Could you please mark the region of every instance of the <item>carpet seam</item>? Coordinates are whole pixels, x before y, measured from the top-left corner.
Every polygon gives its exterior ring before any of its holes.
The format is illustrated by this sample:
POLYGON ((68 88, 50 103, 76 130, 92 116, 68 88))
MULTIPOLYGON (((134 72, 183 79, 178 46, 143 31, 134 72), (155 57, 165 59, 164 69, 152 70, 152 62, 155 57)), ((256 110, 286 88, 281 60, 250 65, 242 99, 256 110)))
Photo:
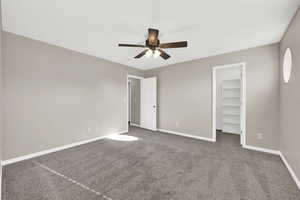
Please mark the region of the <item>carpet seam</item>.
POLYGON ((96 190, 89 187, 71 178, 56 171, 48 167, 47 166, 35 161, 32 161, 32 162, 40 167, 45 170, 66 180, 67 181, 72 183, 84 189, 97 195, 97 196, 101 196, 103 198, 107 200, 112 200, 111 198, 97 191, 96 190))

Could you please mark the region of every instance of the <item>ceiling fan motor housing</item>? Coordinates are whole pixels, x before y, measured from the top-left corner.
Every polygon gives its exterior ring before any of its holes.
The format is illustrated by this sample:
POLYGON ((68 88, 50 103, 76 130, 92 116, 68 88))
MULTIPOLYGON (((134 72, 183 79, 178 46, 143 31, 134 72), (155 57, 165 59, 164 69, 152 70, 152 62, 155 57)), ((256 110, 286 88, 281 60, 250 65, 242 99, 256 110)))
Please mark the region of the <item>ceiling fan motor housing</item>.
POLYGON ((148 38, 146 41, 146 46, 151 49, 154 50, 160 45, 160 43, 159 39, 157 39, 150 41, 148 38))

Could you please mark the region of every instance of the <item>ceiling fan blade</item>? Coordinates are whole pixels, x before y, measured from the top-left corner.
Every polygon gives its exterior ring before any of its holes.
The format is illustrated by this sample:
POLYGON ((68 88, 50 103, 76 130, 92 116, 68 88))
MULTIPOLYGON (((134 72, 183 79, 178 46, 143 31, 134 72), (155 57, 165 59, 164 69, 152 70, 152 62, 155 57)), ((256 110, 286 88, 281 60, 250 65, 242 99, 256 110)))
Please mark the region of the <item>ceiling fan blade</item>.
POLYGON ((122 47, 139 47, 144 48, 147 46, 143 45, 129 44, 120 44, 117 46, 122 47))
POLYGON ((162 53, 160 55, 162 58, 166 60, 170 58, 170 55, 169 55, 164 51, 160 49, 157 49, 162 53))
POLYGON ((148 49, 145 50, 141 52, 141 53, 134 57, 135 58, 137 59, 140 58, 145 55, 148 50, 148 49))
POLYGON ((180 48, 187 47, 187 41, 179 41, 181 42, 166 43, 160 44, 159 47, 162 48, 180 48))

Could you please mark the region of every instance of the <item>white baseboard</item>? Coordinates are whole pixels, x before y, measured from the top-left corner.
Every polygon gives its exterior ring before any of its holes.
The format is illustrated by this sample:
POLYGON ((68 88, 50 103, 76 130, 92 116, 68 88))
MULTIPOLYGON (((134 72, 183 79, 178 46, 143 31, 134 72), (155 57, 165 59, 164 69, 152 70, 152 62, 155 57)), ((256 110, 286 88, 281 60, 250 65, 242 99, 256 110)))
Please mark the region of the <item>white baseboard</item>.
POLYGON ((140 127, 140 125, 138 124, 130 123, 131 126, 140 127))
POLYGON ((258 147, 249 145, 243 145, 243 148, 247 149, 261 152, 268 153, 276 155, 280 155, 280 151, 276 150, 269 149, 265 148, 258 147))
POLYGON ((296 184, 299 190, 300 190, 300 181, 293 170, 292 169, 290 165, 288 163, 286 159, 282 153, 280 152, 279 154, 281 158, 288 170, 296 184))
POLYGON ((211 142, 215 142, 212 138, 208 138, 199 136, 192 135, 184 133, 182 133, 174 131, 167 130, 163 129, 158 129, 158 131, 171 134, 177 135, 185 137, 189 137, 190 138, 202 140, 211 142))
POLYGON ((1 160, 1 165, 3 166, 11 164, 25 160, 40 156, 55 152, 78 146, 96 141, 106 138, 107 136, 121 134, 129 132, 127 131, 121 131, 115 133, 106 135, 91 139, 78 142, 62 146, 54 148, 49 149, 42 151, 26 155, 10 159, 2 161, 1 160))

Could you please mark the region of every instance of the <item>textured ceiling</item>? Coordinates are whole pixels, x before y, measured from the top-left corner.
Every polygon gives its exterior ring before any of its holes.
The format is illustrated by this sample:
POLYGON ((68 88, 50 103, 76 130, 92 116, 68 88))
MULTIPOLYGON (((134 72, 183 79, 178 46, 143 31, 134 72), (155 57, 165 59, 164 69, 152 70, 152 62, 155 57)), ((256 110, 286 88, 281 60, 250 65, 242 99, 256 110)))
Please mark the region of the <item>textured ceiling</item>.
POLYGON ((3 30, 10 32, 98 57, 141 69, 149 69, 210 56, 277 42, 281 39, 299 4, 299 0, 228 0, 224 1, 216 0, 154 0, 150 1, 146 0, 22 0, 2 0, 3 30), (183 40, 188 40, 190 46, 185 49, 175 49, 165 50, 173 57, 166 61, 160 58, 155 59, 151 58, 133 59, 143 49, 133 48, 121 48, 117 47, 118 42, 143 44, 149 27, 160 29, 160 42, 171 42, 183 40))

